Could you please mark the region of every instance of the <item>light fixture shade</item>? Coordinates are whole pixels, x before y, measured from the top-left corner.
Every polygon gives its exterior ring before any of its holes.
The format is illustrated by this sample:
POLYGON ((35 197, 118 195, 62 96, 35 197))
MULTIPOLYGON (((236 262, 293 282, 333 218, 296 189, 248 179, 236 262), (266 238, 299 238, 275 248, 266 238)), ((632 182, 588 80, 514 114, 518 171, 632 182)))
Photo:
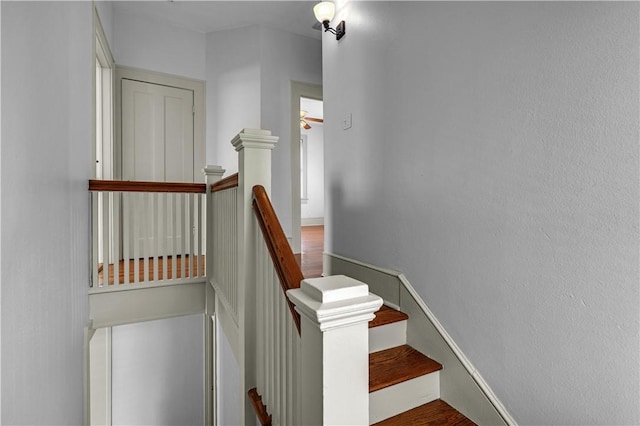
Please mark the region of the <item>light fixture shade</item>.
POLYGON ((322 23, 326 21, 331 21, 335 14, 335 5, 333 2, 325 1, 326 2, 321 2, 315 5, 313 9, 315 17, 318 21, 322 23))

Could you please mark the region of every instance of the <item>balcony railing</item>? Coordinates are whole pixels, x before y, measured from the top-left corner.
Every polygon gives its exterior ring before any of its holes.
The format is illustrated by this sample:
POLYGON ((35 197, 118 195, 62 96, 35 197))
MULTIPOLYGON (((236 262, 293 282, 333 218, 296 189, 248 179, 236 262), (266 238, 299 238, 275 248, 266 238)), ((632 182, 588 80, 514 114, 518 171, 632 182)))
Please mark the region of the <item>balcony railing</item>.
POLYGON ((205 184, 90 180, 89 185, 92 201, 92 225, 93 229, 91 279, 91 292, 103 292, 154 285, 166 285, 205 280, 205 184))

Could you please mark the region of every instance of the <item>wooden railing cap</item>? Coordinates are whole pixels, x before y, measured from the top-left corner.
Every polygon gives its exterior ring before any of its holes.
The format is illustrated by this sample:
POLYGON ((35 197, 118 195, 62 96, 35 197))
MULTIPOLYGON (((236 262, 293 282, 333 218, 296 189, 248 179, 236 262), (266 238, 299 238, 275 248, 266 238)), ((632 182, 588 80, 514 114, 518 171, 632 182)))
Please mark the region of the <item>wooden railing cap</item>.
POLYGON ((89 191, 104 192, 140 192, 163 193, 206 193, 206 185, 202 183, 163 182, 139 181, 107 180, 89 180, 89 191))

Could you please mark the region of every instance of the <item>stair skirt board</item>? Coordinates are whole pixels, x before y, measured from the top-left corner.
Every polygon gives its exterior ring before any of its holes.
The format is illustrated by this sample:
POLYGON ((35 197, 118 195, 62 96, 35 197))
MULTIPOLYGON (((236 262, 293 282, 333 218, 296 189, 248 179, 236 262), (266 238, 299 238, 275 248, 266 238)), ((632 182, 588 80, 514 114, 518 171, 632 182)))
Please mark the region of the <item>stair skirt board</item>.
POLYGON ((370 393, 369 398, 369 422, 372 424, 396 415, 440 398, 440 391, 439 370, 432 373, 422 376, 391 386, 370 393))
POLYGON ((515 421, 468 359, 462 352, 423 301, 401 272, 379 267, 335 254, 325 252, 323 254, 324 276, 341 274, 355 278, 368 284, 370 292, 382 297, 387 305, 398 307, 409 316, 407 327, 407 343, 428 356, 442 363, 444 367, 440 374, 440 397, 452 405, 468 418, 478 424, 497 424, 516 425, 515 421))

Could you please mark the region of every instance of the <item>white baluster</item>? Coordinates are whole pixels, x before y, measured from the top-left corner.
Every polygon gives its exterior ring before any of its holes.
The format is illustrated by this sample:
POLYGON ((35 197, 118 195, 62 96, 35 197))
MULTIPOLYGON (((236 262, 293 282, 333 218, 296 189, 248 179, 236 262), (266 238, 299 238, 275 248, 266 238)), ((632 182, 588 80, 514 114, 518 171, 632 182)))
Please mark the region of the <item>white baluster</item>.
POLYGON ((179 194, 172 194, 171 198, 172 220, 171 234, 172 238, 172 280, 176 280, 178 273, 177 263, 178 247, 178 241, 179 217, 178 219, 179 211, 177 205, 179 201, 179 194))
POLYGON ((130 266, 130 241, 131 236, 130 221, 130 213, 131 209, 130 194, 128 193, 123 193, 122 196, 123 228, 123 243, 124 275, 124 284, 129 284, 130 266))
POLYGON ((150 200, 150 193, 143 193, 142 225, 143 231, 143 253, 142 253, 144 277, 144 282, 147 283, 149 282, 149 263, 148 261, 150 253, 152 249, 150 243, 151 234, 150 229, 150 225, 148 222, 149 214, 152 208, 149 206, 150 200))
POLYGON ((109 224, 110 194, 112 194, 108 192, 104 192, 102 199, 102 221, 103 225, 102 246, 103 270, 103 284, 106 288, 109 283, 109 271, 110 257, 109 259, 110 252, 109 248, 110 232, 109 224))
POLYGON ((169 280, 169 262, 171 262, 171 244, 173 240, 171 229, 171 199, 173 198, 173 194, 165 194, 164 199, 164 228, 163 235, 167 236, 165 240, 166 241, 163 253, 162 272, 162 276, 164 280, 169 280))
POLYGON ((99 265, 100 261, 99 256, 99 242, 102 237, 99 234, 99 204, 98 200, 101 196, 101 192, 91 192, 92 212, 92 228, 93 232, 92 247, 92 279, 91 286, 95 289, 99 288, 99 265))
POLYGON ((119 280, 120 274, 120 234, 121 230, 119 209, 120 205, 119 201, 121 194, 119 193, 111 193, 112 203, 112 207, 110 210, 110 215, 113 225, 113 229, 110 240, 111 240, 111 246, 110 251, 114 266, 113 270, 114 282, 114 286, 119 286, 120 282, 119 280))

